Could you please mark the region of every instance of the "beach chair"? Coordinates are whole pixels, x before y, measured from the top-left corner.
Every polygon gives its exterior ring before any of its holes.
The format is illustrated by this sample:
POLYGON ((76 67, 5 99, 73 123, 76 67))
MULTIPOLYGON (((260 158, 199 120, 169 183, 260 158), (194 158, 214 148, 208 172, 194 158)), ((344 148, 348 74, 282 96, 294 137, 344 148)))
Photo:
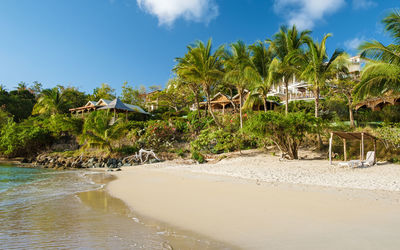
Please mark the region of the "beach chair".
POLYGON ((338 166, 343 167, 349 167, 354 168, 363 166, 363 165, 362 161, 358 160, 353 160, 346 162, 342 162, 338 163, 338 166))
POLYGON ((362 166, 365 167, 370 167, 376 164, 375 161, 375 152, 373 151, 369 151, 366 156, 366 160, 362 162, 362 166))
POLYGON ((374 165, 375 165, 375 152, 373 151, 369 151, 368 153, 367 151, 366 160, 364 161, 357 160, 353 160, 346 162, 342 162, 338 164, 341 167, 349 167, 353 168, 358 167, 370 167, 374 165))

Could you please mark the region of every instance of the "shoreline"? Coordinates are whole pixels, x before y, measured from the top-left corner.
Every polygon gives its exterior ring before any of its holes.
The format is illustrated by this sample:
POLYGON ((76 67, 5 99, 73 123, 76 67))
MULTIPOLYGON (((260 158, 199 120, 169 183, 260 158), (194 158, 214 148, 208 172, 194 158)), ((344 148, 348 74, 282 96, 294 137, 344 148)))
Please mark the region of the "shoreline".
MULTIPOLYGON (((228 165, 235 165, 240 158, 221 160, 221 164, 189 165, 180 165, 172 162, 168 162, 132 167, 123 167, 121 172, 111 172, 117 179, 109 183, 106 189, 113 196, 121 199, 132 209, 145 216, 182 229, 195 232, 241 248, 252 249, 260 249, 266 247, 284 249, 315 249, 319 248, 332 249, 347 247, 358 249, 368 246, 363 243, 354 246, 353 242, 367 236, 369 240, 363 241, 372 244, 379 243, 387 249, 395 249, 400 243, 395 235, 399 233, 400 217, 397 213, 400 208, 400 192, 323 186, 296 183, 268 182, 258 178, 241 178, 237 172, 223 175, 221 169, 232 170, 228 165), (344 239, 337 243, 337 237, 344 239), (379 229, 381 233, 373 233, 379 229), (319 241, 316 236, 322 237, 319 241)), ((248 164, 237 168, 251 167, 257 169, 256 156, 244 159, 248 164)), ((343 171, 358 175, 357 171, 348 169, 343 171)), ((306 165, 308 161, 298 161, 306 165)), ((370 169, 361 169, 371 173, 370 169)))

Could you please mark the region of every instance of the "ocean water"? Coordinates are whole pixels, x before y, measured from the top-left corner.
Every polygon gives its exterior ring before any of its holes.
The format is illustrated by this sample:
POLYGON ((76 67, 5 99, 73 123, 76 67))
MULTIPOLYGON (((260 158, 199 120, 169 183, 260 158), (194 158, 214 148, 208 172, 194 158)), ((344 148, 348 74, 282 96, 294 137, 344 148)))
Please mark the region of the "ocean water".
POLYGON ((181 232, 165 225, 137 216, 121 201, 108 195, 103 189, 104 185, 112 178, 104 173, 100 173, 84 171, 57 171, 44 169, 24 168, 12 166, 0 165, 0 249, 30 249, 34 248, 81 249, 217 249, 230 248, 220 243, 185 232, 181 232))

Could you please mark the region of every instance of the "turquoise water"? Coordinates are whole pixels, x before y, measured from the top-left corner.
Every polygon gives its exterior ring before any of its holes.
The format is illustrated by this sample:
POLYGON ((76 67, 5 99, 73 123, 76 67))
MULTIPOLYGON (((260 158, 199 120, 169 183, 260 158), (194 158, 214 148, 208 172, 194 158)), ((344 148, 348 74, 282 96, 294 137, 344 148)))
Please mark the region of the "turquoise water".
POLYGON ((0 249, 30 249, 34 248, 83 249, 165 249, 172 245, 176 249, 220 249, 223 245, 208 240, 177 233, 174 229, 168 228, 157 223, 146 223, 140 217, 135 215, 123 202, 110 196, 102 188, 111 177, 103 173, 84 171, 60 171, 0 165, 0 249))

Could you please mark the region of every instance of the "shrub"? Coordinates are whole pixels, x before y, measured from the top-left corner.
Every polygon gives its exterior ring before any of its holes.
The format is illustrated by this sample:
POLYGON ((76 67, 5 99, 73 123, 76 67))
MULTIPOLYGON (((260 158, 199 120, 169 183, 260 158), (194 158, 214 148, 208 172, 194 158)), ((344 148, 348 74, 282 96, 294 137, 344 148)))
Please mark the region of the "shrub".
POLYGON ((161 121, 154 121, 148 122, 148 125, 144 133, 140 138, 138 142, 143 146, 141 147, 149 148, 157 150, 167 147, 176 140, 176 128, 170 125, 168 122, 159 120, 161 121))
POLYGON ((250 118, 246 124, 245 130, 259 137, 266 137, 274 143, 279 148, 281 152, 288 155, 290 159, 298 159, 298 149, 308 132, 314 132, 317 128, 318 119, 314 118, 311 114, 307 114, 302 112, 294 113, 290 113, 287 115, 271 111, 264 113, 260 113, 250 118))
POLYGON ((214 154, 226 152, 230 152, 236 150, 240 148, 240 137, 233 134, 222 129, 212 130, 214 129, 210 128, 202 131, 201 132, 197 139, 191 142, 191 152, 197 152, 214 153, 214 154))
POLYGON ((192 159, 196 160, 199 163, 203 163, 205 162, 205 158, 202 154, 197 151, 193 151, 192 154, 192 159))
POLYGON ((9 118, 7 122, 2 129, 0 135, 0 149, 3 155, 8 157, 21 156, 32 155, 36 153, 47 146, 53 143, 54 139, 51 135, 51 132, 43 126, 43 125, 39 120, 32 118, 26 120, 18 124, 19 123, 14 122, 12 118, 9 118))

